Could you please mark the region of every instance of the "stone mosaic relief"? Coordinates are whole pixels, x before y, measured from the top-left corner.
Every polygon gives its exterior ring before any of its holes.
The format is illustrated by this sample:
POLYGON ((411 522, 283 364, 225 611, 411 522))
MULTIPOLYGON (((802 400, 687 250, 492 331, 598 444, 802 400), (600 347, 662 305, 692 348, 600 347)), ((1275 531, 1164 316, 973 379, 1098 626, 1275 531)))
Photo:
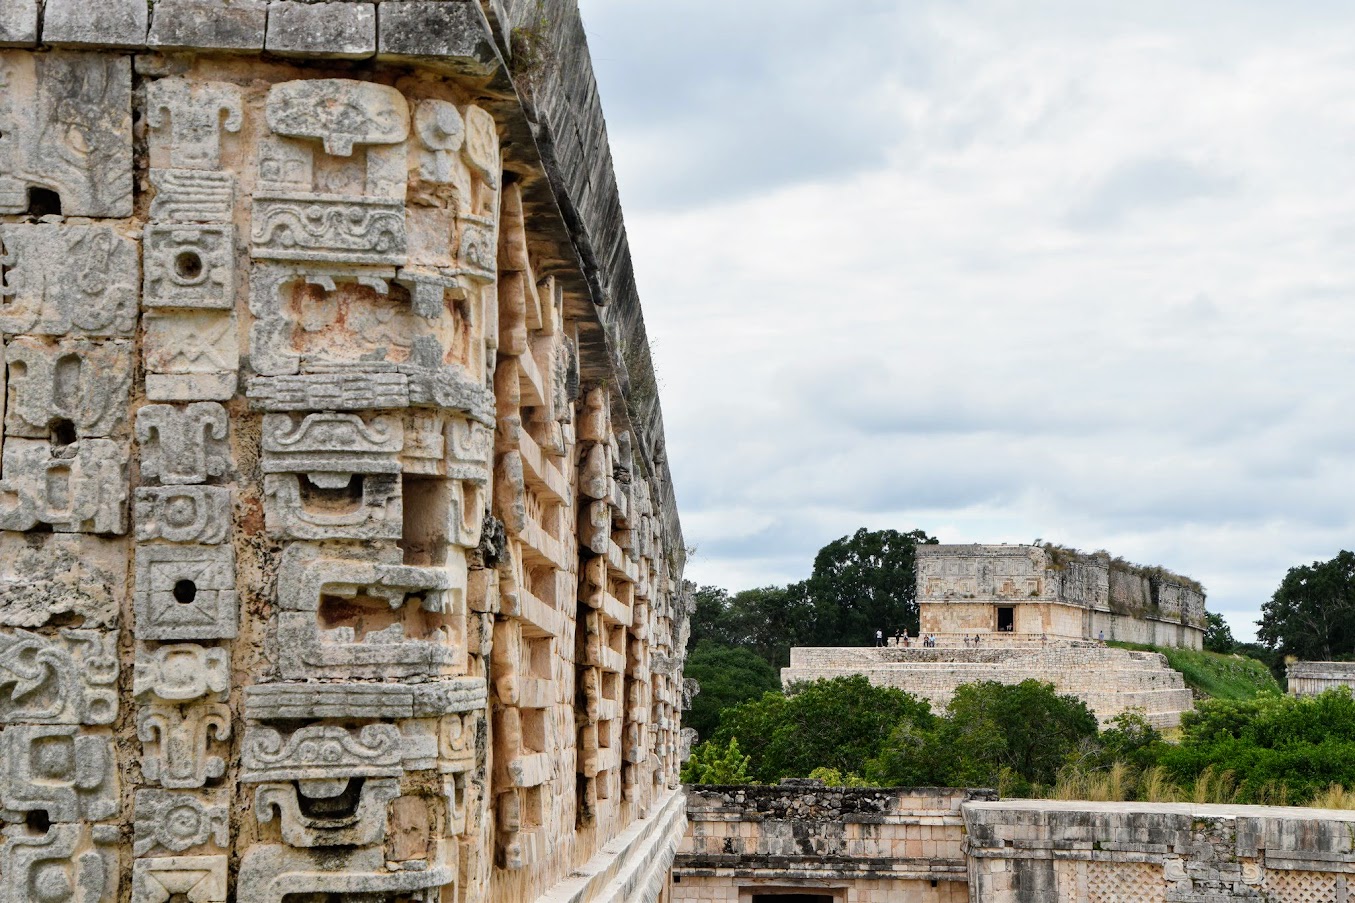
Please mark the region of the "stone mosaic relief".
POLYGON ((601 388, 579 394, 575 345, 560 283, 534 268, 519 188, 502 172, 496 119, 446 86, 421 92, 273 67, 133 67, 127 55, 0 50, 0 379, 4 428, 0 475, 0 901, 279 901, 297 899, 478 903, 510 884, 535 896, 576 867, 575 830, 615 834, 677 780, 674 682, 653 663, 671 660, 674 584, 646 483, 630 460, 626 429, 601 388))

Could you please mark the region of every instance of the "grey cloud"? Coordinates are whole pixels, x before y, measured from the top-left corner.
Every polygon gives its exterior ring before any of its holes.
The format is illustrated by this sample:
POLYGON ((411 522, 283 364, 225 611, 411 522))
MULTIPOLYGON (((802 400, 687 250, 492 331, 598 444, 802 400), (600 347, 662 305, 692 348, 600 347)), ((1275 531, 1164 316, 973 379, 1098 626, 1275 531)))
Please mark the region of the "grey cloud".
POLYGON ((1238 183, 1232 178, 1185 159, 1174 157, 1157 157, 1127 161, 1118 165, 1103 177, 1066 213, 1065 222, 1074 229, 1095 230, 1117 226, 1137 212, 1169 208, 1194 199, 1218 197, 1235 191, 1238 183))

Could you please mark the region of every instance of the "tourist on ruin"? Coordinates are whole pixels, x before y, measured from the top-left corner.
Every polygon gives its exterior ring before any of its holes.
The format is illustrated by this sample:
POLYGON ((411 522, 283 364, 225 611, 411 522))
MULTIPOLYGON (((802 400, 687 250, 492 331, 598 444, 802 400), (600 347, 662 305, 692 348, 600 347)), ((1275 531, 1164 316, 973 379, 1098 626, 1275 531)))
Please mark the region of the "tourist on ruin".
POLYGON ((884 647, 883 631, 878 628, 875 634, 877 647, 884 647))

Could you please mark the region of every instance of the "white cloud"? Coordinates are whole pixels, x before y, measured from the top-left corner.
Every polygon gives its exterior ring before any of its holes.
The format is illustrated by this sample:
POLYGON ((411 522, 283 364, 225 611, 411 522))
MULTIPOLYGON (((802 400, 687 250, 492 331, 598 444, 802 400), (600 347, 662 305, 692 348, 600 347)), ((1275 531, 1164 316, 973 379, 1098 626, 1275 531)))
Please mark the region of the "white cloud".
POLYGON ((947 541, 1028 541, 1036 536, 1165 565, 1199 578, 1241 635, 1288 568, 1350 548, 1355 520, 1355 384, 1349 335, 1355 330, 1355 81, 1348 35, 1355 9, 1317 2, 1300 13, 1261 2, 1117 3, 1067 0, 1033 9, 1014 0, 864 4, 858 16, 821 3, 699 2, 656 5, 584 0, 637 271, 662 383, 671 464, 688 540, 700 549, 688 576, 737 588, 804 577, 819 546, 860 526, 925 529, 947 541))

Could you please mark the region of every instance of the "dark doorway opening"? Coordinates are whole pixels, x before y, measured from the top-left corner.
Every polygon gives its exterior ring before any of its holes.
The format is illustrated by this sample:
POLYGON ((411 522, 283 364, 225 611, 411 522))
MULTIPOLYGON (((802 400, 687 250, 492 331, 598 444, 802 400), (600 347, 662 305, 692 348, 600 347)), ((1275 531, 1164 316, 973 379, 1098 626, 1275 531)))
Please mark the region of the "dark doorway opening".
POLYGON ((834 903, 833 895, 813 894, 755 894, 752 899, 752 903, 834 903))
POLYGON ((997 610, 997 630, 1010 632, 1014 630, 1014 608, 1010 607, 999 607, 997 610))

